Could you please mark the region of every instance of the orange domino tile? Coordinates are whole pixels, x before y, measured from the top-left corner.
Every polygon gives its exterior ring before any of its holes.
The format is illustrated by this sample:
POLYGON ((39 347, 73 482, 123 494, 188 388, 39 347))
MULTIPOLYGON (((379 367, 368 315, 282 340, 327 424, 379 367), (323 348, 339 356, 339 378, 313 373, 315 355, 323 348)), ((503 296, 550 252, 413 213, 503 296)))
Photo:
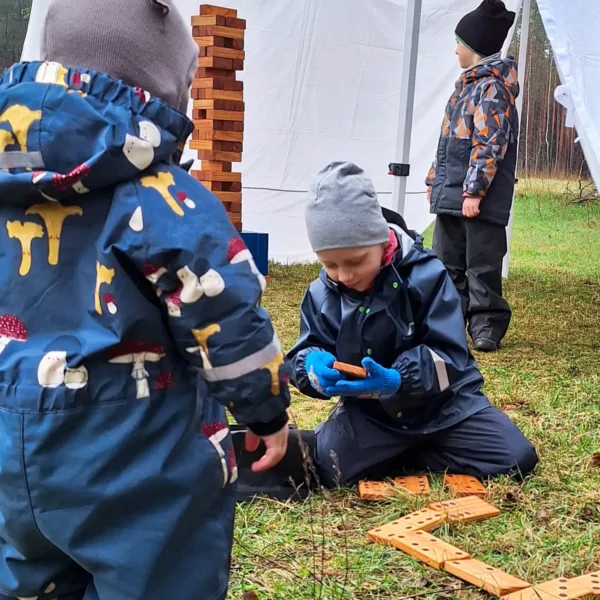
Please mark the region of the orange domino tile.
POLYGON ((452 475, 446 474, 444 480, 445 484, 455 496, 477 496, 482 498, 486 498, 487 490, 480 481, 474 477, 466 475, 452 475))
POLYGON ((360 500, 371 502, 377 502, 386 500, 394 496, 393 487, 389 484, 384 482, 366 481, 360 481, 358 487, 360 500))
POLYGON ((496 596, 503 596, 519 590, 530 588, 531 584, 521 580, 501 570, 486 564, 476 559, 466 559, 468 560, 450 561, 446 561, 443 566, 444 570, 451 574, 496 596))
POLYGON ((442 502, 434 503, 428 506, 433 510, 441 512, 445 514, 448 522, 452 523, 461 522, 468 522, 485 520, 491 518, 497 517, 500 513, 499 509, 476 496, 468 496, 470 497, 458 498, 442 502))
POLYGON ((408 476, 396 478, 394 481, 396 486, 400 487, 411 493, 416 495, 427 494, 431 492, 429 481, 427 476, 408 476))
POLYGON ((572 579, 561 578, 537 585, 531 588, 519 591, 503 596, 503 600, 578 600, 584 598, 600 597, 600 573, 593 573, 572 579))
POLYGON ((440 569, 446 561, 457 561, 470 558, 470 555, 464 551, 449 544, 424 531, 419 531, 415 532, 408 532, 392 537, 390 540, 391 545, 399 549, 420 561, 436 569, 440 569))
POLYGON ((405 516, 386 524, 373 529, 368 532, 368 537, 372 541, 386 545, 391 545, 391 539, 401 534, 416 531, 424 531, 428 532, 432 531, 445 522, 445 516, 441 513, 428 509, 424 509, 405 516))

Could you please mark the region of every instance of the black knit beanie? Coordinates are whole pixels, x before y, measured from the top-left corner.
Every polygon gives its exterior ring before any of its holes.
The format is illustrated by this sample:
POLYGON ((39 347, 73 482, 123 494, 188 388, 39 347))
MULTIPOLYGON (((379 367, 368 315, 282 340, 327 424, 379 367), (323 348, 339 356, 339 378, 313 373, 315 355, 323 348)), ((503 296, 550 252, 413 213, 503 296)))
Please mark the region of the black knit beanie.
POLYGON ((456 29, 456 36, 460 42, 482 57, 488 57, 501 51, 508 34, 515 21, 516 13, 507 10, 503 0, 484 0, 479 7, 462 18, 456 29))

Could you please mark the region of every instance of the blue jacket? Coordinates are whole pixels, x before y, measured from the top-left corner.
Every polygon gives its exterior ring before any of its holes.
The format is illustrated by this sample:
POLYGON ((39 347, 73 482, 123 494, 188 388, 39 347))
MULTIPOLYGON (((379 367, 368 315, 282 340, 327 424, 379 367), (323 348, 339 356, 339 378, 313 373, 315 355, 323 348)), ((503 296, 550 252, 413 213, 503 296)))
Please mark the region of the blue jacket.
POLYGON ((32 403, 43 409, 120 400, 138 402, 159 394, 169 403, 196 393, 207 403, 227 406, 238 421, 253 426, 259 434, 271 433, 285 424, 289 400, 283 354, 267 313, 260 306, 262 288, 251 256, 231 224, 220 201, 177 165, 182 148, 193 127, 186 117, 141 90, 130 88, 104 75, 47 63, 32 63, 13 66, 0 81, 0 381, 1 391, 15 406, 32 403))
POLYGON ((372 400, 357 400, 367 416, 389 420, 390 425, 407 432, 430 433, 452 426, 488 406, 489 402, 481 391, 483 379, 467 346, 465 327, 459 296, 444 267, 431 251, 424 249, 420 238, 414 240, 399 227, 392 225, 399 239, 399 248, 391 264, 381 269, 370 294, 355 293, 331 281, 323 269, 319 279, 311 284, 302 302, 300 338, 289 354, 293 367, 293 382, 303 394, 316 398, 325 398, 312 388, 305 367, 306 357, 311 351, 321 349, 332 353, 340 361, 360 366, 363 357, 370 356, 384 367, 397 369, 403 378, 399 392, 389 397, 380 397, 379 402, 372 400))

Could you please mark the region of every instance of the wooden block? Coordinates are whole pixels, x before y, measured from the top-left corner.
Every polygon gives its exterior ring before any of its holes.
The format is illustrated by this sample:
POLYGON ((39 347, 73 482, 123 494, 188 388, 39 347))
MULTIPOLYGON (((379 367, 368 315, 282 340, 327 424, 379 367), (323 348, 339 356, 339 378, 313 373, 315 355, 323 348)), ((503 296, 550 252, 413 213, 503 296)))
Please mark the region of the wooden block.
POLYGON ((498 516, 500 512, 497 508, 476 496, 467 497, 430 504, 429 507, 433 510, 445 513, 448 522, 452 523, 461 522, 468 522, 484 520, 498 516))
POLYGON ((470 555, 464 551, 449 544, 424 531, 418 531, 414 532, 408 532, 392 537, 390 540, 391 545, 399 549, 420 561, 436 569, 440 569, 446 561, 458 561, 470 558, 470 555))
POLYGON ((210 109, 206 110, 199 110, 200 119, 214 120, 231 121, 240 121, 240 122, 244 120, 244 113, 242 112, 221 110, 213 110, 210 109))
POLYGON ((201 166, 201 170, 206 171, 213 171, 232 172, 232 163, 216 160, 206 160, 202 159, 201 166))
POLYGON ((199 24, 199 20, 203 17, 192 17, 192 26, 199 28, 199 37, 218 37, 232 39, 244 39, 244 30, 242 29, 230 27, 214 25, 203 25, 199 24))
POLYGON ((233 49, 240 50, 244 50, 244 46, 245 42, 244 39, 235 39, 231 41, 231 46, 233 49))
POLYGON ((200 181, 220 181, 237 182, 241 182, 241 173, 231 172, 226 172, 194 170, 191 175, 200 181))
POLYGON ((200 28, 196 26, 193 31, 194 39, 196 43, 199 47, 224 47, 225 42, 224 38, 217 38, 214 36, 199 36, 200 28))
POLYGON ((386 500, 394 496, 393 487, 389 484, 384 482, 366 481, 361 481, 358 486, 359 496, 362 501, 371 502, 377 502, 386 500))
POLYGON ((199 159, 205 161, 213 161, 236 162, 241 162, 242 158, 241 153, 226 152, 220 151, 199 150, 198 155, 199 159))
POLYGON ((597 572, 572 579, 560 578, 503 596, 503 600, 577 600, 581 598, 596 597, 600 596, 600 579, 597 572), (595 579, 592 575, 596 575, 595 579))
MULTIPOLYGON (((194 100, 193 107, 195 111, 200 110, 216 110, 231 111, 235 111, 238 109, 235 109, 236 104, 245 104, 242 102, 237 102, 233 100, 213 99, 203 99, 199 100, 194 100)), ((193 117, 196 118, 201 118, 199 117, 193 117)))
POLYGON ((204 5, 200 5, 200 16, 221 15, 227 17, 237 17, 237 10, 206 4, 202 4, 204 5))
POLYGON ((194 120, 193 122, 196 130, 201 131, 219 130, 223 130, 224 126, 224 121, 202 120, 194 120))
MULTIPOLYGON (((209 79, 222 78, 235 80, 235 72, 230 69, 200 67, 196 70, 195 79, 203 79, 207 78, 209 79)), ((203 61, 208 59, 200 58, 199 61, 203 61)), ((231 60, 229 59, 217 59, 220 60, 231 60)))
POLYGON ((245 19, 241 19, 234 17, 227 17, 226 20, 226 27, 245 30, 247 25, 247 23, 245 19))
POLYGON ((241 181, 237 182, 222 182, 222 191, 225 191, 233 193, 241 193, 242 191, 242 186, 241 181))
POLYGON ((396 478, 394 481, 395 485, 402 488, 411 493, 416 495, 427 494, 431 492, 429 481, 427 476, 408 476, 396 478))
POLYGON ((485 498, 487 491, 481 482, 474 477, 466 475, 454 475, 446 474, 444 480, 445 485, 449 488, 452 493, 457 496, 477 496, 481 498, 485 498))
MULTIPOLYGON (((205 137, 200 139, 223 141, 226 142, 240 143, 243 142, 243 132, 234 132, 230 131, 205 129, 198 130, 204 133, 205 137)), ((241 151, 234 148, 227 150, 227 148, 223 147, 223 150, 230 151, 241 151)))
POLYGON ((467 560, 450 561, 446 561, 443 566, 444 570, 459 578, 480 588, 496 596, 502 596, 513 592, 531 587, 531 584, 521 580, 501 570, 474 559, 465 559, 467 560))
POLYGON ((218 90, 229 90, 241 92, 243 91, 243 83, 232 78, 216 77, 208 77, 206 78, 195 78, 192 84, 192 98, 199 99, 199 95, 194 91, 199 89, 218 90))
MULTIPOLYGON (((191 149, 196 150, 201 150, 222 151, 223 147, 222 146, 223 142, 213 141, 215 140, 199 139, 192 139, 190 142, 191 149), (191 146, 193 142, 193 147, 191 146)), ((202 133, 203 132, 194 132, 195 135, 202 133)))
POLYGON ((209 88, 200 90, 198 96, 198 100, 230 100, 238 103, 238 102, 243 104, 243 92, 239 91, 222 90, 218 89, 211 89, 209 88))
MULTIPOLYGON (((200 57, 198 61, 198 68, 211 68, 223 70, 230 71, 234 69, 233 64, 238 61, 232 60, 234 59, 211 56, 204 57, 200 57)), ((198 76, 204 76, 203 74, 198 76)))
POLYGON ((427 509, 421 510, 410 514, 389 523, 373 529, 368 532, 369 540, 386 545, 391 545, 390 541, 393 537, 407 532, 420 531, 432 531, 441 525, 445 521, 445 516, 441 513, 427 509))
MULTIPOLYGON (((215 14, 211 15, 192 16, 192 27, 215 26, 227 26, 227 17, 224 15, 215 14)), ((235 17, 228 17, 231 19, 235 19, 235 17)))
POLYGON ((236 204, 236 203, 241 205, 242 199, 242 194, 240 193, 224 192, 220 191, 216 191, 215 194, 222 202, 227 203, 236 204))
POLYGON ((232 69, 235 71, 240 71, 244 70, 244 61, 242 60, 237 60, 237 59, 232 61, 232 69))
POLYGON ((236 50, 232 48, 220 47, 215 47, 213 46, 202 49, 206 52, 204 56, 211 57, 211 56, 230 59, 235 60, 245 60, 245 51, 241 50, 236 50))
POLYGON ((243 112, 245 111, 245 103, 242 101, 234 101, 234 106, 232 110, 243 112))
POLYGON ((360 367, 335 361, 332 368, 347 376, 352 378, 359 379, 363 379, 367 377, 367 371, 360 367))

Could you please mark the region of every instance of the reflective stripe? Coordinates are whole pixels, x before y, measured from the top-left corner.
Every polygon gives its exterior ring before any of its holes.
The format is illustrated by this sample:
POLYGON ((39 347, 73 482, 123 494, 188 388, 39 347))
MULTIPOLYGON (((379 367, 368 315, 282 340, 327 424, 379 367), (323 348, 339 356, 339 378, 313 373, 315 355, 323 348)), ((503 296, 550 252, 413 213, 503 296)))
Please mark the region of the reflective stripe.
POLYGON ((447 370, 447 366, 445 362, 439 355, 429 348, 428 349, 433 359, 437 375, 439 387, 442 392, 449 388, 449 379, 447 370))
POLYGON ((6 152, 0 153, 0 169, 15 169, 24 168, 41 169, 46 168, 42 157, 42 153, 38 151, 34 152, 29 152, 15 151, 13 152, 6 152))
POLYGON ((199 373, 206 381, 213 382, 233 380, 244 376, 265 367, 270 362, 282 353, 281 345, 276 335, 267 347, 265 347, 261 350, 236 362, 231 364, 210 369, 200 369, 199 373))

